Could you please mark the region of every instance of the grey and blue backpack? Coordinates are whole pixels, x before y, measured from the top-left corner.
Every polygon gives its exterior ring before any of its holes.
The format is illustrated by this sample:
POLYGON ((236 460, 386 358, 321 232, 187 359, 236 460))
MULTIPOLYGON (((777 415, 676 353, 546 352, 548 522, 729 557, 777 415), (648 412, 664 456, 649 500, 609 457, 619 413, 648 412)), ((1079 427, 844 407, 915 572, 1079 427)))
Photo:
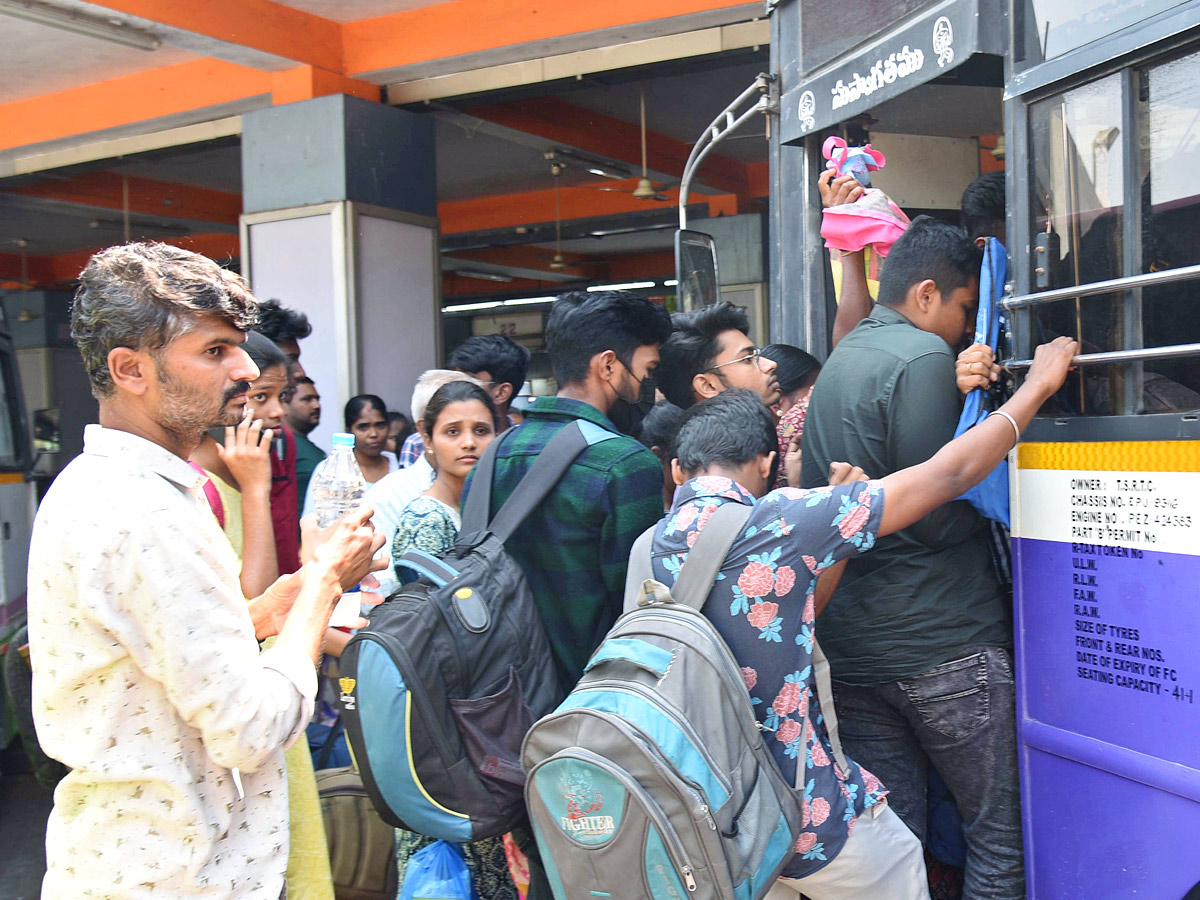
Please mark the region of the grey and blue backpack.
POLYGON ((589 662, 581 681, 554 713, 536 723, 525 738, 521 757, 527 773, 526 802, 545 868, 556 900, 611 897, 626 900, 761 900, 793 855, 801 824, 800 805, 764 743, 740 669, 722 638, 701 611, 734 539, 744 525, 751 508, 733 503, 722 505, 699 535, 672 591, 650 578, 650 530, 633 545, 625 609, 589 662))
POLYGON ((366 791, 382 818, 391 825, 452 842, 472 841, 505 833, 524 820, 523 777, 519 754, 522 740, 531 723, 551 710, 562 697, 544 629, 523 573, 503 544, 557 483, 578 454, 590 444, 615 436, 587 421, 565 427, 555 435, 494 518, 488 521, 496 452, 503 438, 493 441, 477 465, 456 545, 440 556, 410 551, 396 561, 421 573, 421 579, 403 587, 372 612, 369 626, 350 639, 340 660, 341 712, 366 791))

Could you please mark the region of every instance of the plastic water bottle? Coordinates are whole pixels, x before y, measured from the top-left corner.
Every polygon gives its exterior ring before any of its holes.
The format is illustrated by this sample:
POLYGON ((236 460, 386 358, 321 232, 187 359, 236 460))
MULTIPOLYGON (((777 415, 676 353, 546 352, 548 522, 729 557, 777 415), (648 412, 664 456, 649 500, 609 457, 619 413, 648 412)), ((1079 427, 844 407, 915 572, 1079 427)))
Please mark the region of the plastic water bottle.
POLYGON ((354 435, 346 433, 335 433, 332 437, 332 452, 314 475, 312 488, 315 512, 319 527, 325 528, 335 524, 345 515, 359 505, 366 489, 366 484, 353 452, 354 435))
MULTIPOLYGON (((314 474, 312 487, 314 506, 318 526, 322 528, 330 527, 359 505, 365 493, 366 484, 353 452, 354 435, 346 433, 335 433, 332 437, 332 452, 314 474)), ((353 625, 359 617, 360 607, 357 590, 344 593, 333 612, 330 622, 331 626, 342 627, 353 625)))

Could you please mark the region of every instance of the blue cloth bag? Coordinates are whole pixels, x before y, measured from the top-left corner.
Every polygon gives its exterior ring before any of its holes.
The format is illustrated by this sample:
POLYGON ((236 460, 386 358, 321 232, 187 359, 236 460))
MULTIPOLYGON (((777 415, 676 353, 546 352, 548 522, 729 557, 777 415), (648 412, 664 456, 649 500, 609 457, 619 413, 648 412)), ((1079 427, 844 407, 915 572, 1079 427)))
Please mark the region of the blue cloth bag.
MULTIPOLYGON (((1006 249, 995 237, 989 237, 984 247, 984 259, 980 274, 979 301, 974 342, 987 344, 994 352, 997 347, 1000 328, 999 302, 1002 297, 1006 275, 1006 249)), ((1010 527, 1008 461, 1004 460, 984 480, 957 499, 966 500, 982 515, 1010 527)), ((983 408, 986 391, 980 387, 967 395, 954 438, 959 437, 990 414, 983 408)))
POLYGON ((458 845, 438 840, 414 854, 408 862, 404 881, 399 894, 399 900, 474 900, 470 874, 458 845))

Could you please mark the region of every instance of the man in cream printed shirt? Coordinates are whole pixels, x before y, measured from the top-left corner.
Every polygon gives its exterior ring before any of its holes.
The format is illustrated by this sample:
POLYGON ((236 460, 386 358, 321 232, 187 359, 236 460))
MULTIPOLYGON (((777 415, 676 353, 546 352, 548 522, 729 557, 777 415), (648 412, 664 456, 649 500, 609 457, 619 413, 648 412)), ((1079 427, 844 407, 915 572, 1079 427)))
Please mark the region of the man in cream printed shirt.
POLYGON ((313 710, 314 662, 332 609, 342 589, 365 576, 380 542, 365 524, 369 511, 351 515, 333 529, 301 572, 280 579, 262 596, 248 601, 239 590, 239 561, 203 500, 200 475, 185 462, 206 428, 239 422, 256 368, 240 346, 257 313, 257 303, 238 276, 195 254, 163 245, 131 244, 101 251, 84 268, 71 325, 99 405, 99 425, 87 426, 84 452, 59 475, 37 513, 30 553, 29 613, 36 725, 46 751, 72 769, 58 787, 48 827, 44 899, 197 897, 275 900, 282 895, 288 851, 287 788, 282 750, 301 734, 313 710), (257 640, 279 633, 274 648, 260 653, 257 640))

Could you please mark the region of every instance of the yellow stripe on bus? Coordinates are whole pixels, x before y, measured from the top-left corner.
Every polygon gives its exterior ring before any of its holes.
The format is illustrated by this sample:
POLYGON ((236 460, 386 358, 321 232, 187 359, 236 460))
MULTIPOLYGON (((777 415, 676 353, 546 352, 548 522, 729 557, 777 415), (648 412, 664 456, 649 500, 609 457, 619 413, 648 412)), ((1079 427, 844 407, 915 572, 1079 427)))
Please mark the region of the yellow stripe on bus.
POLYGON ((1160 472, 1200 472, 1200 440, 1163 441, 1075 442, 1051 443, 1021 443, 1018 448, 1018 468, 1023 469, 1160 472))
POLYGON ((27 480, 25 474, 21 472, 0 472, 0 485, 9 484, 23 483, 27 480))
POLYGON ((412 733, 411 726, 412 699, 411 692, 405 691, 405 727, 408 738, 406 745, 408 763, 412 779, 422 794, 429 802, 442 811, 454 816, 469 820, 470 816, 447 808, 434 799, 426 790, 417 772, 413 758, 411 737, 412 733))

